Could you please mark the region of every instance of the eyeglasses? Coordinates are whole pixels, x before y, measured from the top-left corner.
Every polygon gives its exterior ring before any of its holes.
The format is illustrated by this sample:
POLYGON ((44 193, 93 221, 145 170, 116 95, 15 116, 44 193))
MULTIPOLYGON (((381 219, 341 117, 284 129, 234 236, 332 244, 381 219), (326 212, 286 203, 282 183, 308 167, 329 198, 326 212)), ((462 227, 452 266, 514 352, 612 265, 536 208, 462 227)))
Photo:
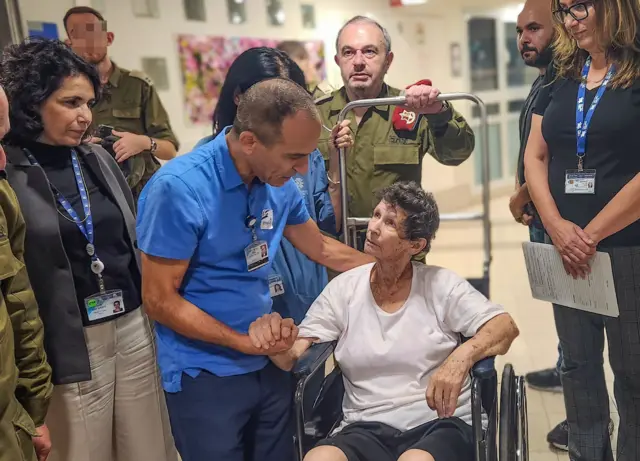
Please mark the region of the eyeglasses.
POLYGON ((567 15, 569 15, 577 21, 581 21, 586 19, 589 15, 588 8, 589 6, 593 6, 593 1, 586 1, 581 3, 577 3, 567 8, 563 8, 561 7, 554 11, 553 13, 557 21, 564 23, 566 19, 567 15))

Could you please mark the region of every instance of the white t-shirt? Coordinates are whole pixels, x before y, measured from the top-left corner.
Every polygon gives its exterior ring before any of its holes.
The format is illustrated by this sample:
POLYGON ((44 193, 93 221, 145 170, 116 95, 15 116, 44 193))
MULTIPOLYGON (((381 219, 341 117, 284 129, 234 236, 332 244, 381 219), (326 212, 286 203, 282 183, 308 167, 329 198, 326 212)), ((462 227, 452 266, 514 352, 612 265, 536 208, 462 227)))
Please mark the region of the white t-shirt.
MULTIPOLYGON (((370 288, 370 273, 374 264, 362 266, 342 274, 331 281, 310 308, 300 327, 299 337, 315 337, 321 342, 337 340, 335 357, 344 375, 345 393, 343 404, 344 419, 340 428, 358 421, 380 422, 405 431, 438 418, 436 411, 430 409, 426 401, 426 390, 431 376, 460 343, 460 334, 470 338, 490 319, 505 312, 501 306, 491 303, 465 280, 447 269, 413 262, 413 274, 410 294, 406 302, 397 312, 389 314, 377 306, 370 288)), ((471 378, 464 383, 455 415, 471 425, 471 378)))

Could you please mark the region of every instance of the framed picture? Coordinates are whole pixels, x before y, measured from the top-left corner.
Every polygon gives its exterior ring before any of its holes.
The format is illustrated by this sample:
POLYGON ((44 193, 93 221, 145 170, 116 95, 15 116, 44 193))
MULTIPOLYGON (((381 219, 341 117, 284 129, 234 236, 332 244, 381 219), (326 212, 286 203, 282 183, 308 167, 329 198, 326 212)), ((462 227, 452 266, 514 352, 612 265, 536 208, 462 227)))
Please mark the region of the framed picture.
POLYGON ((308 29, 316 29, 315 6, 311 4, 301 4, 301 11, 303 28, 308 29))
POLYGON ((283 26, 285 22, 285 14, 283 5, 281 0, 266 0, 267 13, 269 20, 269 24, 273 26, 283 26))

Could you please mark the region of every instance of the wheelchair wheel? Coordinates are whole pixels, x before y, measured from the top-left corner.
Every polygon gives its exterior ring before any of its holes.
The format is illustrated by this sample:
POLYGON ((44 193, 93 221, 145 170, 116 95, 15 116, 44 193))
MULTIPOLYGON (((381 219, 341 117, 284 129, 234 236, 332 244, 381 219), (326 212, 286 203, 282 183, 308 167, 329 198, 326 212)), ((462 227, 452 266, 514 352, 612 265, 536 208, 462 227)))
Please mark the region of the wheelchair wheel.
POLYGON ((517 401, 517 380, 512 365, 506 364, 502 374, 500 401, 499 434, 499 461, 518 461, 516 443, 518 434, 517 401))
POLYGON ((517 429, 518 429, 516 449, 517 457, 517 461, 528 461, 529 457, 528 440, 528 423, 527 402, 525 381, 523 377, 520 376, 516 378, 517 388, 516 387, 517 394, 516 407, 517 405, 518 424, 517 429))

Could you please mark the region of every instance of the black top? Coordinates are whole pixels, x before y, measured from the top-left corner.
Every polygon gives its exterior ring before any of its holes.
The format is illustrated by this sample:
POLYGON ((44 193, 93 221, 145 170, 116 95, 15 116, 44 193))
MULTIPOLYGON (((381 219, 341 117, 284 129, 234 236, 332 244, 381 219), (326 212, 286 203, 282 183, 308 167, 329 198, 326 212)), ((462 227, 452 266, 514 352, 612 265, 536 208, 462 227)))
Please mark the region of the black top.
MULTIPOLYGON (((106 290, 122 290, 125 311, 131 311, 141 306, 140 281, 138 270, 134 270, 136 263, 133 251, 127 243, 125 222, 121 212, 107 188, 90 169, 81 154, 77 151, 90 201, 94 230, 94 242, 97 255, 104 264, 103 278, 106 290)), ((87 239, 56 199, 62 242, 72 270, 75 288, 84 324, 89 324, 85 306, 85 299, 100 292, 97 277, 90 270, 91 259, 86 251, 87 239)), ((33 155, 44 170, 50 183, 67 199, 82 221, 85 217, 71 161, 71 149, 67 147, 58 147, 32 142, 23 144, 33 155)), ((97 321, 91 324, 101 323, 97 321)))
MULTIPOLYGON (((539 75, 533 83, 529 94, 522 109, 519 120, 520 146, 517 164, 517 174, 518 184, 522 185, 526 182, 525 178, 524 157, 528 140, 530 134, 532 117, 534 112, 535 104, 544 80, 544 75, 539 75)), ((525 212, 529 214, 533 217, 533 221, 531 225, 543 230, 543 226, 539 216, 531 201, 525 207, 525 212)))
MULTIPOLYGON (((542 133, 549 149, 549 183, 551 193, 562 217, 584 228, 640 170, 640 130, 637 125, 640 118, 640 81, 636 81, 632 87, 625 89, 607 89, 595 111, 588 130, 584 169, 596 169, 595 194, 565 194, 565 175, 567 170, 576 170, 578 165, 576 141, 576 106, 579 81, 559 78, 554 81, 554 72, 548 71, 533 112, 543 116, 542 133)), ((640 220, 602 241, 601 247, 640 246, 640 220)), ((586 92, 585 113, 590 106, 597 92, 597 88, 586 92)))
POLYGON ((536 101, 544 80, 544 75, 539 75, 532 85, 529 95, 528 95, 520 115, 519 121, 520 141, 520 147, 517 166, 517 177, 520 185, 525 184, 524 165, 524 155, 531 127, 531 121, 536 101))

